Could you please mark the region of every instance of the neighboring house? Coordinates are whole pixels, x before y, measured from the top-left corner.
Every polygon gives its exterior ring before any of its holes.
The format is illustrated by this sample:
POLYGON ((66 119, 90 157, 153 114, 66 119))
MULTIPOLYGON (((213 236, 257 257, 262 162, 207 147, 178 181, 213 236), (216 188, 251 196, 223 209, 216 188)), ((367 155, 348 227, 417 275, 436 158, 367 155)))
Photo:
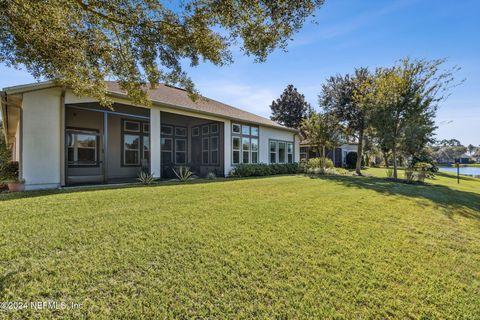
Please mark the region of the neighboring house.
POLYGON ((296 130, 284 127, 270 120, 210 99, 200 99, 192 101, 185 90, 165 85, 149 90, 152 107, 134 106, 116 82, 106 82, 109 96, 114 100, 113 110, 102 108, 94 98, 75 96, 71 90, 58 87, 51 81, 5 88, 2 93, 2 115, 5 120, 5 135, 8 143, 12 146, 13 160, 20 163, 20 177, 26 180, 26 189, 55 188, 62 186, 89 183, 110 183, 134 180, 142 168, 149 171, 157 178, 168 178, 172 176, 172 167, 187 165, 198 175, 203 176, 211 172, 224 177, 239 163, 287 163, 299 161, 299 136, 296 130))
MULTIPOLYGON (((332 160, 336 168, 337 167, 346 167, 346 157, 349 152, 357 152, 357 144, 342 144, 341 146, 334 149, 335 150, 326 149, 326 157, 332 160)), ((300 160, 307 160, 311 158, 320 157, 321 153, 321 146, 320 148, 315 145, 310 144, 307 140, 303 140, 300 144, 300 160)))
POLYGON ((460 158, 455 158, 454 161, 456 163, 464 164, 468 164, 472 162, 475 162, 475 160, 471 155, 464 153, 466 154, 461 155, 460 158))

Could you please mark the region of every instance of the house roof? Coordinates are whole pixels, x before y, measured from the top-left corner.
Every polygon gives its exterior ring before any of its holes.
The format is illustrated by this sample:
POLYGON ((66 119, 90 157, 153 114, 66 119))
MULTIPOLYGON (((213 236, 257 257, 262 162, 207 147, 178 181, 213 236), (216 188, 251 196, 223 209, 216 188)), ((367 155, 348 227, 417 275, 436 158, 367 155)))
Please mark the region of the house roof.
MULTIPOLYGON (((153 89, 148 89, 148 94, 154 104, 166 105, 170 107, 217 116, 233 120, 248 122, 266 126, 273 127, 296 132, 297 130, 283 126, 271 120, 226 104, 220 102, 206 97, 201 97, 194 102, 185 90, 164 84, 159 84, 153 89)), ((3 90, 10 94, 19 93, 34 90, 44 89, 55 86, 54 81, 47 81, 5 88, 3 90)), ((126 93, 122 91, 118 83, 114 81, 106 81, 107 90, 110 95, 120 96, 128 98, 126 93)))

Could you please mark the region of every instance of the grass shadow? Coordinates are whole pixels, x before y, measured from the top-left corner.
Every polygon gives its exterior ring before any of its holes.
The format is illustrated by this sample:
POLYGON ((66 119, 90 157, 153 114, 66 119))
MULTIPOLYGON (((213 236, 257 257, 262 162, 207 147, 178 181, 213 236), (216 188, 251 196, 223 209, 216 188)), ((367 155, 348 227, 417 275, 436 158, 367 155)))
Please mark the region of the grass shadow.
POLYGON ((425 199, 429 200, 440 207, 448 209, 470 209, 468 210, 460 210, 459 213, 466 217, 476 219, 480 221, 480 194, 472 192, 458 190, 442 185, 412 185, 389 181, 385 178, 372 177, 338 176, 322 176, 317 179, 328 180, 337 183, 339 183, 347 187, 373 190, 380 193, 392 195, 399 195, 410 198, 425 199))
POLYGON ((182 182, 173 180, 161 180, 151 185, 144 185, 140 183, 109 184, 97 185, 88 185, 62 188, 58 189, 54 189, 36 190, 11 193, 6 192, 0 194, 0 202, 19 199, 28 198, 40 197, 61 194, 79 193, 103 190, 116 190, 132 188, 140 188, 144 187, 151 188, 158 188, 172 186, 184 186, 202 184, 219 183, 243 180, 253 180, 276 177, 289 176, 294 176, 290 174, 279 174, 281 175, 269 176, 247 177, 243 178, 239 177, 220 178, 212 179, 202 178, 190 180, 186 182, 182 182))

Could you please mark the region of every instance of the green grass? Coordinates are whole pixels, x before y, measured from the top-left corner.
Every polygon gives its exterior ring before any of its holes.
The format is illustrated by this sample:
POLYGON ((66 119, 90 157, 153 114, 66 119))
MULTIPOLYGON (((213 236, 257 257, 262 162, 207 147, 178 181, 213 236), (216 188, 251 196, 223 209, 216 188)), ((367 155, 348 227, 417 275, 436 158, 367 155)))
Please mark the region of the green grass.
POLYGON ((81 303, 81 309, 0 312, 0 316, 15 318, 34 316, 40 317, 139 318, 351 318, 457 318, 472 319, 480 317, 480 179, 463 177, 459 186, 452 175, 441 173, 431 186, 415 186, 389 182, 382 178, 386 170, 370 168, 371 177, 347 177, 309 178, 299 175, 145 187, 90 189, 71 191, 0 195, 0 301, 58 301, 81 303))

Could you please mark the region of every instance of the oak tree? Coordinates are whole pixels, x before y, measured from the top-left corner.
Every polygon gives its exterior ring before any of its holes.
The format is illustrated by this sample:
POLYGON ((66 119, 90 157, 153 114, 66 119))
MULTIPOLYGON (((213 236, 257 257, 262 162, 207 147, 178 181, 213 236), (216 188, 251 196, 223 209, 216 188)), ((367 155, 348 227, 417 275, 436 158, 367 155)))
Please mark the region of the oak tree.
POLYGON ((256 61, 263 61, 276 47, 285 48, 289 39, 322 4, 324 0, 287 0, 269 1, 247 0, 189 0, 181 2, 173 2, 154 0, 55 0, 41 1, 19 0, 0 0, 0 62, 14 67, 24 67, 36 78, 56 79, 59 84, 71 87, 76 94, 93 96, 99 99, 102 104, 107 105, 111 102, 106 95, 105 78, 117 80, 122 88, 135 102, 147 104, 146 83, 154 86, 160 82, 179 85, 192 94, 196 93, 193 83, 185 71, 184 65, 196 66, 202 61, 208 61, 214 65, 221 66, 232 62, 232 55, 229 49, 232 45, 240 47, 244 54, 253 56, 256 61))

